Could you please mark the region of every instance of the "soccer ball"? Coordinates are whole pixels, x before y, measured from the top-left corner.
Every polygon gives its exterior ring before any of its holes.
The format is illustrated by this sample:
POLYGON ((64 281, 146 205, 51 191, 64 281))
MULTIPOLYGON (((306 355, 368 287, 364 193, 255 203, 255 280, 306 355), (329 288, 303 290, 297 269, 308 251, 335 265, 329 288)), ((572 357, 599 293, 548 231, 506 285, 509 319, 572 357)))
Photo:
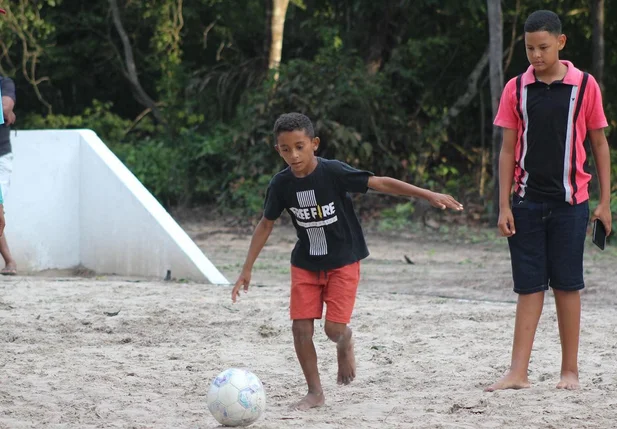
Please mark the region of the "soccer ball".
POLYGON ((266 401, 266 395, 262 383, 256 375, 249 371, 243 369, 231 368, 220 373, 212 382, 207 398, 208 407, 214 418, 221 424, 227 426, 249 426, 259 418, 265 409, 266 401))

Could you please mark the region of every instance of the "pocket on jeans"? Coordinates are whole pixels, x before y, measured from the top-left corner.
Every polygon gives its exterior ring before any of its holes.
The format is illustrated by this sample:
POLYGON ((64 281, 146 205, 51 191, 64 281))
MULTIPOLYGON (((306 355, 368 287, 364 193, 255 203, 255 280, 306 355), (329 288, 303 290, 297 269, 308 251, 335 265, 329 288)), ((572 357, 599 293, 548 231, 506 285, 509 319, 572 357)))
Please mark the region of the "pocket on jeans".
POLYGON ((512 210, 515 226, 517 233, 538 232, 545 228, 542 218, 542 210, 525 207, 513 207, 512 210))

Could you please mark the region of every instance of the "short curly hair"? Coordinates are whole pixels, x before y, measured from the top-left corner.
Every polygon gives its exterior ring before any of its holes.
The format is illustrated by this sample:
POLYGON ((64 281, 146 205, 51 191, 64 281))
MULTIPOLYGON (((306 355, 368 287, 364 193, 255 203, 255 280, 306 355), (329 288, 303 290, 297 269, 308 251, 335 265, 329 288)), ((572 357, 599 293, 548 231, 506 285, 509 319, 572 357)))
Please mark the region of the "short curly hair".
POLYGON ((524 25, 524 31, 527 33, 542 31, 546 31, 551 34, 559 36, 562 32, 562 25, 560 19, 556 13, 548 10, 539 10, 530 14, 524 25))
POLYGON ((315 133, 313 125, 310 119, 306 115, 299 113, 293 112, 291 113, 286 113, 279 116, 274 125, 274 132, 276 138, 283 132, 304 131, 310 139, 315 138, 315 133))

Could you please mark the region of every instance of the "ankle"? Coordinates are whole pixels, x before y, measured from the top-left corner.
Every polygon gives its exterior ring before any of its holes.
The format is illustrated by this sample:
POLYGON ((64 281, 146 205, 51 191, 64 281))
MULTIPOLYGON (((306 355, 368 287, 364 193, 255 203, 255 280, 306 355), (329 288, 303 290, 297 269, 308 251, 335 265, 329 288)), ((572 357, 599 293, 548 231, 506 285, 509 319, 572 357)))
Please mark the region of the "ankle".
POLYGON ((352 337, 352 335, 345 336, 338 341, 337 340, 336 345, 337 349, 345 351, 349 348, 352 342, 352 337))
POLYGON ((527 380, 528 378, 528 369, 512 368, 512 367, 507 371, 506 376, 508 377, 517 379, 522 380, 527 380))

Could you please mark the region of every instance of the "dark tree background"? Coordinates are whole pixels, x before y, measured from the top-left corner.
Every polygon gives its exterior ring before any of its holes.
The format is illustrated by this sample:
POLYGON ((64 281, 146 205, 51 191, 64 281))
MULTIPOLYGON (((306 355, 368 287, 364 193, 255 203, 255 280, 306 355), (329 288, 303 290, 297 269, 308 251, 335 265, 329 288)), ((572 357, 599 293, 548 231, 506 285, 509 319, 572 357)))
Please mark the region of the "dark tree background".
POLYGON ((93 128, 166 207, 211 204, 246 215, 259 215, 267 179, 283 165, 272 148, 271 126, 279 113, 298 110, 311 116, 322 139, 321 156, 336 157, 361 168, 452 193, 468 205, 468 216, 481 220, 494 218, 494 158, 500 146, 499 133, 491 127, 502 84, 528 67, 522 40, 523 21, 531 11, 541 8, 552 9, 561 16, 568 41, 562 57, 595 74, 604 88, 604 105, 611 125, 608 139, 612 142, 617 106, 617 56, 606 56, 617 39, 617 3, 594 0, 525 1, 515 0, 276 0, 16 0, 3 4, 9 13, 0 20, 0 73, 15 78, 18 88, 18 128, 93 128))

